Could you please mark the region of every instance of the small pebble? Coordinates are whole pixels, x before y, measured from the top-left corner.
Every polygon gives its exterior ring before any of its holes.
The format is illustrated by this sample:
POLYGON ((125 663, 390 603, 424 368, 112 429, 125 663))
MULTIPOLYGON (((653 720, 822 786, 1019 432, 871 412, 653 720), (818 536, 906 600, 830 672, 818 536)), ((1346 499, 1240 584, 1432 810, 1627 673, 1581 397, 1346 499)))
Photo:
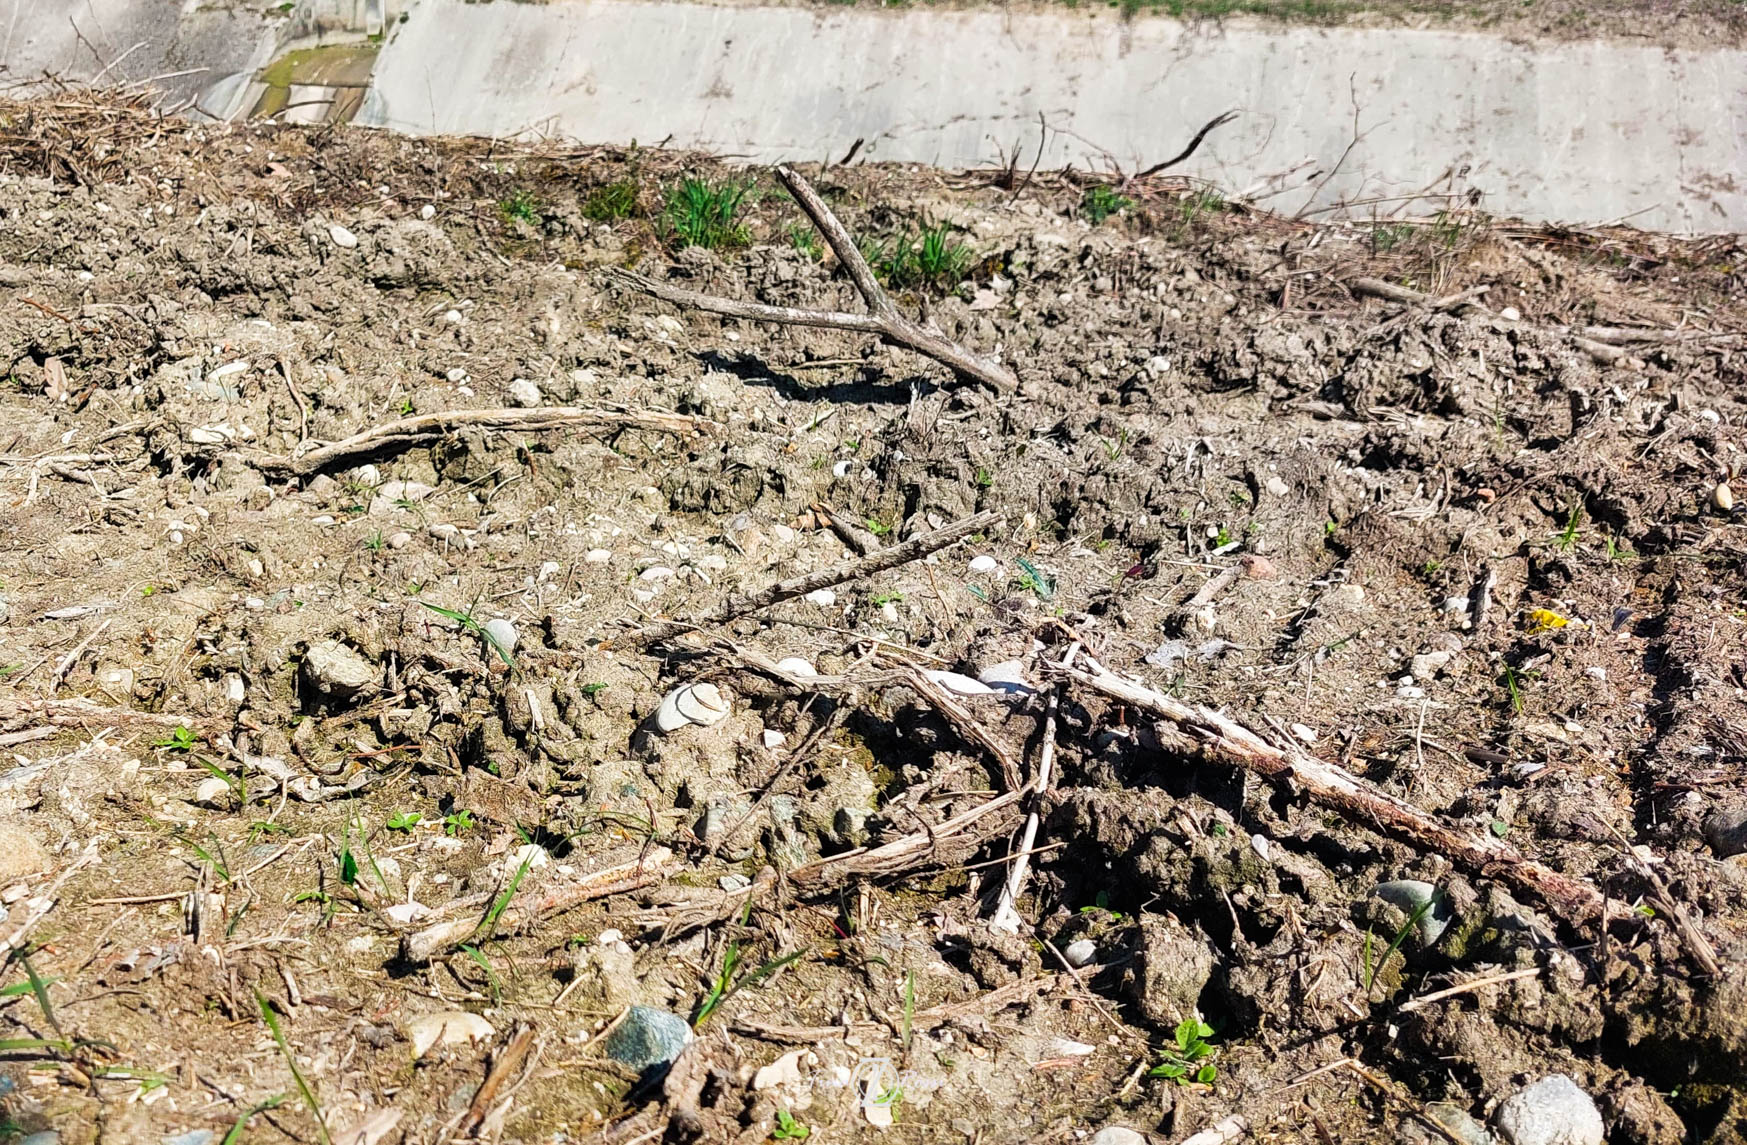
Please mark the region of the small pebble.
POLYGON ((606 1056, 631 1068, 640 1071, 671 1062, 692 1038, 690 1024, 676 1014, 649 1006, 637 1005, 630 1008, 620 1022, 605 1039, 602 1048, 606 1056))
POLYGON ((440 1011, 411 1018, 403 1025, 403 1032, 412 1044, 414 1059, 422 1058, 435 1046, 487 1041, 494 1036, 495 1030, 488 1021, 478 1015, 463 1011, 440 1011))
POLYGON ((775 749, 786 743, 787 738, 786 734, 778 730, 766 729, 762 734, 763 745, 768 749, 775 749))
POLYGON ((1088 1145, 1148 1145, 1148 1138, 1140 1132, 1126 1127, 1116 1126, 1107 1126, 1099 1131, 1090 1138, 1088 1145))
POLYGON ((1277 476, 1271 476, 1266 483, 1265 487, 1269 493, 1277 497, 1286 496, 1291 489, 1284 480, 1277 476))
POLYGON ((641 580, 648 582, 660 581, 670 579, 676 575, 675 570, 668 566, 654 565, 643 570, 639 575, 641 580))
POLYGON ((1519 321, 1521 316, 1519 311, 1515 307, 1505 306, 1499 312, 1500 317, 1506 321, 1511 322, 1515 322, 1519 321))
POLYGON ((519 639, 517 630, 511 621, 501 618, 495 618, 483 624, 483 629, 489 641, 499 648, 506 654, 513 652, 519 639))
POLYGON ((329 226, 329 237, 336 246, 343 249, 355 248, 358 244, 358 239, 352 232, 338 223, 329 226))
POLYGON ((980 555, 970 561, 969 566, 970 571, 977 573, 992 573, 998 569, 999 563, 994 557, 987 555, 980 555))
POLYGON ((1067 945, 1063 951, 1063 956, 1070 965, 1078 968, 1090 964, 1096 956, 1096 943, 1090 939, 1079 939, 1067 945))
POLYGON ((1733 495, 1731 486, 1726 481, 1718 484, 1714 489, 1712 495, 1712 503, 1719 511, 1730 512, 1733 508, 1733 495))
POLYGON ((836 604, 836 596, 833 590, 828 589, 820 589, 807 593, 804 598, 808 602, 818 606, 828 608, 836 604))
POLYGON ((597 564, 604 564, 610 562, 612 557, 612 551, 605 549, 596 548, 588 551, 584 558, 586 563, 597 564))
POLYGON ((419 212, 420 218, 427 221, 435 217, 436 211, 434 205, 427 203, 421 207, 419 212))
POLYGON ((527 378, 515 378, 508 387, 508 393, 512 401, 519 406, 526 408, 538 407, 542 399, 542 394, 537 384, 527 378))
POLYGON ((393 549, 401 549, 406 547, 412 540, 411 534, 404 531, 397 531, 386 538, 386 544, 393 549))

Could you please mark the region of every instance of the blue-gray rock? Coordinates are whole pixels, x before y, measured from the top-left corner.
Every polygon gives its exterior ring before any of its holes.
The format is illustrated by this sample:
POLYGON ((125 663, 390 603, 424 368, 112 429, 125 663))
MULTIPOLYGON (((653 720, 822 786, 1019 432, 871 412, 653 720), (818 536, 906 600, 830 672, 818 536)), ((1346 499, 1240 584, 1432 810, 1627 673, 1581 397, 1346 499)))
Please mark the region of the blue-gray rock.
POLYGON ((209 1129, 195 1129, 178 1134, 162 1137, 162 1145, 211 1145, 218 1137, 216 1131, 209 1129))
POLYGON ((1434 945, 1442 935, 1454 916, 1454 910, 1447 895, 1440 896, 1435 885, 1418 880, 1397 880, 1380 884, 1375 889, 1377 897, 1401 910, 1410 917, 1431 902, 1431 907, 1421 916, 1417 928, 1420 940, 1428 948, 1434 945))
POLYGON ((1592 1099, 1568 1075, 1554 1074, 1533 1083, 1507 1098, 1496 1112, 1494 1119, 1499 1135, 1507 1145, 1603 1145, 1605 1132, 1603 1120, 1592 1099))
POLYGON ((604 1041, 604 1052, 610 1058, 639 1071, 671 1063, 692 1037, 690 1026, 684 1019, 670 1012, 652 1007, 638 1005, 630 1008, 625 1017, 604 1041))

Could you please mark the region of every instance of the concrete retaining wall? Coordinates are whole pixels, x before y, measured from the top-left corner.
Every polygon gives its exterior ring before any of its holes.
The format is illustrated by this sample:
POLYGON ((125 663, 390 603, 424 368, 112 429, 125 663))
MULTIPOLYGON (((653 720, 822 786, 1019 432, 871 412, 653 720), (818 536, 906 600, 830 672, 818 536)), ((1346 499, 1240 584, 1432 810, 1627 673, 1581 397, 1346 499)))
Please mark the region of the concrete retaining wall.
POLYGON ((1197 29, 1158 17, 1124 21, 1108 9, 835 9, 690 3, 683 0, 561 0, 546 4, 411 0, 408 20, 392 27, 376 67, 369 121, 404 131, 566 135, 585 142, 670 141, 755 161, 838 158, 860 136, 866 157, 956 167, 992 162, 1018 144, 1032 161, 1041 111, 1051 128, 1042 164, 1103 166, 1113 157, 1128 171, 1177 153, 1199 124, 1232 107, 1243 112, 1182 169, 1237 192, 1308 160, 1273 204, 1295 210, 1308 199, 1311 171, 1327 172, 1353 141, 1355 103, 1361 138, 1315 197, 1318 204, 1408 195, 1431 185, 1483 191, 1482 206, 1498 214, 1588 223, 1625 218, 1638 226, 1686 231, 1747 230, 1747 51, 1671 51, 1624 41, 1521 44, 1478 33, 1270 28, 1244 23, 1197 29))

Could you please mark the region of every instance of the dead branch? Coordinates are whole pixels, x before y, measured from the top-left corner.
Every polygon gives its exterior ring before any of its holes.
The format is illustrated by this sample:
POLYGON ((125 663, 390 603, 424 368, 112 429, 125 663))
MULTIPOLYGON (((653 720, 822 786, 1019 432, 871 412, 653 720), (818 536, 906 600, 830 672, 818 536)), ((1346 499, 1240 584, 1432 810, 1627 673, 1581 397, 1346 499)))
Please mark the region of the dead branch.
POLYGON ((1010 791, 1019 789, 1021 782, 1018 762, 1010 748, 988 732, 953 694, 912 667, 906 670, 906 684, 952 723, 962 735, 984 747, 997 760, 1006 789, 1010 791))
POLYGON ((980 382, 1003 394, 1017 389, 1017 378, 1002 366, 978 357, 934 328, 905 318, 877 280, 850 234, 815 191, 798 173, 780 165, 774 172, 826 240, 868 307, 868 314, 810 310, 730 300, 686 290, 623 269, 608 268, 609 278, 675 305, 747 320, 819 327, 874 334, 929 357, 969 380, 980 382))
POLYGON ((788 878, 807 892, 816 892, 839 884, 857 875, 891 875, 926 864, 935 857, 937 844, 964 834, 983 820, 1017 803, 1030 790, 1029 785, 992 798, 923 832, 916 832, 874 848, 858 848, 818 860, 790 871, 788 878))
POLYGON ((0 724, 19 722, 81 728, 143 724, 172 728, 182 725, 196 731, 212 723, 209 719, 182 714, 145 712, 98 704, 79 697, 54 699, 44 698, 0 702, 0 724))
POLYGON ((718 626, 781 602, 912 562, 968 536, 991 528, 1002 519, 999 512, 988 510, 847 564, 778 583, 754 594, 731 597, 696 623, 665 622, 652 625, 637 633, 635 638, 645 643, 670 639, 694 629, 718 626))
MULTIPOLYGON (((512 934, 549 916, 587 902, 647 886, 664 878, 673 855, 666 847, 654 847, 634 861, 573 878, 560 879, 515 898, 497 915, 495 933, 512 934)), ((409 963, 422 965, 441 953, 455 948, 479 932, 485 912, 493 906, 498 892, 468 896, 445 905, 440 913, 448 917, 402 937, 401 956, 409 963)))
MULTIPOLYGON (((1424 306, 1433 311, 1454 311, 1479 305, 1478 298, 1489 288, 1477 287, 1438 299, 1422 292, 1374 278, 1362 276, 1347 280, 1346 285, 1356 295, 1367 295, 1410 306, 1424 306)), ((1591 337, 1568 332, 1573 345, 1601 364, 1613 364, 1627 357, 1626 351, 1591 337)))
POLYGON ((1169 721, 1201 741, 1208 757, 1276 781, 1292 781, 1316 802, 1368 823, 1380 830, 1426 850, 1437 852, 1481 875, 1496 875, 1540 897, 1549 907, 1575 925, 1600 915, 1604 903, 1600 892, 1586 882, 1564 875, 1528 858, 1498 838, 1473 834, 1448 826, 1416 806, 1388 794, 1346 771, 1292 746, 1276 747, 1236 722, 1210 709, 1183 703, 1102 669, 1094 672, 1061 667, 1062 675, 1098 692, 1169 721))
POLYGON ((532 431, 577 428, 621 429, 638 428, 682 435, 714 427, 716 423, 690 416, 654 411, 616 411, 590 408, 554 407, 519 410, 504 409, 451 411, 413 416, 376 426, 345 439, 293 456, 254 455, 250 460, 260 469, 306 477, 338 463, 388 450, 407 448, 439 438, 464 427, 532 431))
POLYGON ((1133 177, 1137 180, 1144 179, 1184 162, 1194 154, 1209 133, 1239 116, 1235 109, 1218 116, 1201 127, 1184 150, 1175 156, 1139 172, 1133 177))

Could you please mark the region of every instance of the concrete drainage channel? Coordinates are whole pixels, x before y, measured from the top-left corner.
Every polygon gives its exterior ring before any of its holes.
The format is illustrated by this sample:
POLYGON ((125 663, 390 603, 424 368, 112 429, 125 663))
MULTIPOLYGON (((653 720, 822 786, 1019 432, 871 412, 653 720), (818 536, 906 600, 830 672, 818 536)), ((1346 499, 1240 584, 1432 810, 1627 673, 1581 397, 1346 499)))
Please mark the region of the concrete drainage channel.
MULTIPOLYGON (((1476 32, 1276 27, 1241 21, 1193 26, 1156 16, 1125 20, 1109 9, 880 9, 693 3, 682 0, 558 0, 547 4, 421 0, 302 0, 255 46, 248 66, 207 87, 196 106, 220 119, 272 114, 299 121, 356 122, 405 132, 567 137, 586 143, 664 142, 751 161, 839 159, 860 139, 859 157, 957 168, 993 163, 1019 149, 1026 163, 1131 172, 1179 151, 1198 125, 1231 108, 1240 112, 1176 172, 1289 213, 1426 216, 1442 206, 1473 203, 1498 216, 1691 232, 1747 231, 1747 51, 1670 49, 1624 39, 1528 43, 1476 32)), ((15 5, 71 4, 74 0, 12 0, 15 5)))

